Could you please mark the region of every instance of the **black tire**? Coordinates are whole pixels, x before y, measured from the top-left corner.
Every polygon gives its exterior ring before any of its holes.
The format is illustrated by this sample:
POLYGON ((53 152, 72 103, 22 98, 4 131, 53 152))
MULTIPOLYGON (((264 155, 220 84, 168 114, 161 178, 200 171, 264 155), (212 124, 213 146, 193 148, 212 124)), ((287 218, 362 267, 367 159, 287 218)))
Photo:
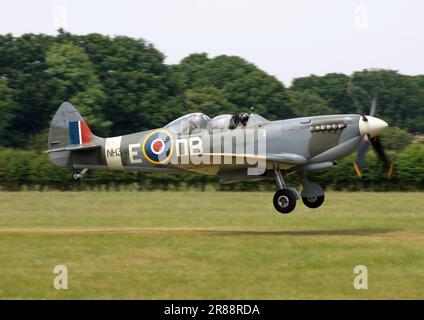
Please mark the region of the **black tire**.
POLYGON ((293 191, 289 189, 281 189, 276 192, 273 199, 273 203, 276 210, 280 212, 280 213, 287 214, 291 212, 295 209, 296 205, 297 197, 294 191, 293 191))
POLYGON ((320 207, 323 203, 325 198, 323 194, 322 196, 310 197, 302 197, 302 200, 305 205, 310 208, 316 208, 320 207))
POLYGON ((73 173, 72 176, 72 180, 73 180, 75 184, 79 184, 81 180, 81 178, 77 176, 79 174, 77 173, 73 173))

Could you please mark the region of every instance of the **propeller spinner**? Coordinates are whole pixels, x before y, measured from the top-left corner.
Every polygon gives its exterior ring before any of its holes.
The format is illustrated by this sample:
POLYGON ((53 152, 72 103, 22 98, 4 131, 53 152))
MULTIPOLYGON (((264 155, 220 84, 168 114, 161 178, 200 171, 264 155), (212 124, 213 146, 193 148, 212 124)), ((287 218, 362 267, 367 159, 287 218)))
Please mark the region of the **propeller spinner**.
POLYGON ((370 116, 362 115, 359 121, 359 130, 362 137, 363 137, 358 148, 358 152, 357 157, 354 163, 354 168, 358 176, 362 178, 362 173, 361 168, 365 162, 365 157, 367 152, 369 148, 369 144, 371 144, 378 156, 378 157, 382 162, 387 172, 387 178, 391 177, 393 173, 394 165, 389 161, 387 157, 380 139, 378 136, 388 125, 386 122, 378 118, 371 116, 375 114, 377 100, 376 95, 373 100, 372 105, 370 111, 370 116))

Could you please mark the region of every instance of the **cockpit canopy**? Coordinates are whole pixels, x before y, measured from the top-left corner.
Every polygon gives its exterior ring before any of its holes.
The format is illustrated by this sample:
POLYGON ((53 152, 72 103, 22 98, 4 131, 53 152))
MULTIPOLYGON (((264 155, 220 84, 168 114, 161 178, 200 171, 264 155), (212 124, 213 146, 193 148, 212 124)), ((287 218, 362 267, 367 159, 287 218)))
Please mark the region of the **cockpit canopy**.
MULTIPOLYGON (((231 114, 219 115, 211 119, 206 115, 202 113, 190 113, 175 120, 166 125, 165 128, 175 134, 184 135, 192 134, 204 130, 211 132, 215 130, 231 130, 237 128, 239 124, 238 116, 232 115, 231 114)), ((268 120, 257 114, 251 113, 245 128, 251 128, 263 123, 269 122, 268 120)))
POLYGON ((234 116, 230 114, 225 114, 227 115, 219 115, 215 117, 209 121, 208 126, 209 131, 218 130, 225 130, 232 129, 236 128, 236 125, 235 116, 234 116))
POLYGON ((164 127, 175 134, 186 135, 191 134, 197 131, 206 130, 208 122, 210 121, 210 118, 206 115, 202 113, 190 113, 175 120, 164 127))

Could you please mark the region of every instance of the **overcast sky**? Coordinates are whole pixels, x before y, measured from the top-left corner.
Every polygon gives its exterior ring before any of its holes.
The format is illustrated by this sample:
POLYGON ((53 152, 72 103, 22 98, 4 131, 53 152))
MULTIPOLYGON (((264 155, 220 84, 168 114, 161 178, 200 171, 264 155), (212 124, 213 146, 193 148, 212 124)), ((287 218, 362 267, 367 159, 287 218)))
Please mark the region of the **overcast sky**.
POLYGON ((222 55, 238 55, 255 64, 270 74, 274 75, 288 85, 293 78, 315 74, 321 75, 331 72, 349 73, 366 68, 391 68, 406 74, 424 74, 424 0, 375 0, 369 1, 341 0, 298 0, 294 1, 272 0, 123 0, 116 1, 84 0, 0 0, 0 34, 11 33, 18 35, 28 32, 54 34, 60 26, 74 34, 85 34, 95 32, 111 35, 125 35, 144 39, 152 43, 165 54, 167 63, 177 63, 184 57, 193 52, 206 52, 211 56, 222 55))

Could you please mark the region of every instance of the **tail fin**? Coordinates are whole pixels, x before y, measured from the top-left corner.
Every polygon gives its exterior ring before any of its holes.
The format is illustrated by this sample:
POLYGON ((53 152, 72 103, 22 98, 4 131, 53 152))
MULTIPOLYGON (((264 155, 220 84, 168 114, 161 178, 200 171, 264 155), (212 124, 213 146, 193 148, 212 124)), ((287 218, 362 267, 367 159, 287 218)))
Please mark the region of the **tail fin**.
POLYGON ((99 138, 93 135, 89 127, 75 107, 68 102, 64 102, 57 111, 51 123, 48 136, 48 148, 47 152, 51 161, 56 165, 61 166, 71 165, 70 156, 72 151, 86 150, 88 149, 101 148, 100 144, 96 143, 99 138))

